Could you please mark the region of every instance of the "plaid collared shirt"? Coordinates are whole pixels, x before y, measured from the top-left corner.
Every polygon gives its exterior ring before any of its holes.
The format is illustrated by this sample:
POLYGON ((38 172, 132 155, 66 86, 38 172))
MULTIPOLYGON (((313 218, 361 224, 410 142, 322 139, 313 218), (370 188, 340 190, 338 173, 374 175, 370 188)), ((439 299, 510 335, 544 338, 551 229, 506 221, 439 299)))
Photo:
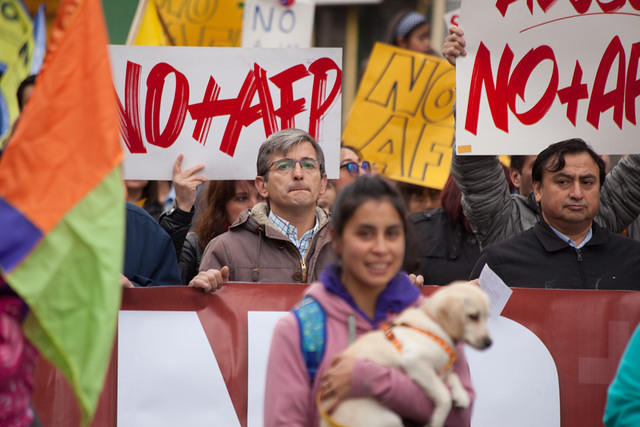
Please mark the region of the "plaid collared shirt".
POLYGON ((297 228, 282 218, 270 211, 268 218, 282 234, 286 236, 297 248, 302 258, 305 258, 313 238, 319 227, 319 223, 316 216, 314 227, 306 232, 299 240, 297 237, 297 228))

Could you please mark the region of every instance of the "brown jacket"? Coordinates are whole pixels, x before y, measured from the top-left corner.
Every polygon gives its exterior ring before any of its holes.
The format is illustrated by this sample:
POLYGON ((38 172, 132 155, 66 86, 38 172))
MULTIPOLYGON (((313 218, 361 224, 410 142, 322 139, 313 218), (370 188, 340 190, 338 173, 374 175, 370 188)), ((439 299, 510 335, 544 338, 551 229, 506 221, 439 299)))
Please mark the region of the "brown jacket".
POLYGON ((250 210, 244 211, 228 231, 210 241, 202 256, 200 271, 211 269, 219 269, 226 264, 230 269, 230 281, 248 282, 309 283, 318 280, 320 274, 326 265, 337 260, 331 247, 327 213, 316 207, 316 212, 319 228, 314 237, 305 259, 303 259, 295 245, 275 227, 268 218, 268 208, 266 203, 259 203, 250 210))

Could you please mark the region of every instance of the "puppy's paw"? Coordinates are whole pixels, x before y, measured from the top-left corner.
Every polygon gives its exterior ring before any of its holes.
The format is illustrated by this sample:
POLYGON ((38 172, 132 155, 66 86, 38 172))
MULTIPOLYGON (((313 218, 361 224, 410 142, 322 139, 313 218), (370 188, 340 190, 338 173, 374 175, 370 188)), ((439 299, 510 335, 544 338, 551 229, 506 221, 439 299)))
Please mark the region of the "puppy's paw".
POLYGON ((457 408, 468 408, 471 402, 470 403, 470 398, 468 394, 465 390, 462 389, 457 392, 454 392, 452 396, 453 406, 457 408))

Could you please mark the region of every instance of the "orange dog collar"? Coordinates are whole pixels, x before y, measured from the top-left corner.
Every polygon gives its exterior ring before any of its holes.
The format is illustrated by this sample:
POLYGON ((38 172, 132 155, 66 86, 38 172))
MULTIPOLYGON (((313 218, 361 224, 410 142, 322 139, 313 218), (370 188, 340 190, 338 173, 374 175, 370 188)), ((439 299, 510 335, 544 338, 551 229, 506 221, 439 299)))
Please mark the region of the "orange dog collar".
POLYGON ((402 343, 397 338, 393 332, 393 327, 406 327, 416 331, 432 339, 449 355, 449 360, 445 367, 443 368, 441 373, 448 371, 451 368, 457 357, 456 351, 442 338, 432 333, 409 324, 405 322, 386 324, 381 325, 381 329, 386 337, 394 346, 398 351, 402 351, 402 343))

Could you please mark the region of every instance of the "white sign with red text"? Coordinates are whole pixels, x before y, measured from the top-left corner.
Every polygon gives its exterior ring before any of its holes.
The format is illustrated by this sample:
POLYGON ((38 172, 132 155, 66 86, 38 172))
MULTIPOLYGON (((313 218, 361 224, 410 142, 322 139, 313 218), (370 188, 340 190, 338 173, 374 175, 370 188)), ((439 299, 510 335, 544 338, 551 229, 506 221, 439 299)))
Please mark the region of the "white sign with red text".
POLYGON ((202 174, 211 179, 253 179, 256 174, 256 160, 259 146, 271 134, 284 128, 299 128, 309 132, 320 144, 325 155, 327 175, 331 178, 338 178, 339 153, 341 126, 341 83, 342 51, 338 48, 277 49, 142 46, 112 46, 110 52, 115 89, 118 96, 122 145, 125 154, 123 166, 124 179, 171 179, 173 165, 178 155, 184 154, 183 169, 202 163, 206 166, 202 174))
POLYGON ((604 154, 640 153, 637 124, 640 119, 640 78, 638 74, 640 54, 640 1, 636 0, 467 0, 462 2, 459 21, 467 42, 467 56, 457 60, 457 105, 456 138, 458 154, 536 154, 550 144, 565 139, 579 137, 590 143, 597 152, 604 154))

